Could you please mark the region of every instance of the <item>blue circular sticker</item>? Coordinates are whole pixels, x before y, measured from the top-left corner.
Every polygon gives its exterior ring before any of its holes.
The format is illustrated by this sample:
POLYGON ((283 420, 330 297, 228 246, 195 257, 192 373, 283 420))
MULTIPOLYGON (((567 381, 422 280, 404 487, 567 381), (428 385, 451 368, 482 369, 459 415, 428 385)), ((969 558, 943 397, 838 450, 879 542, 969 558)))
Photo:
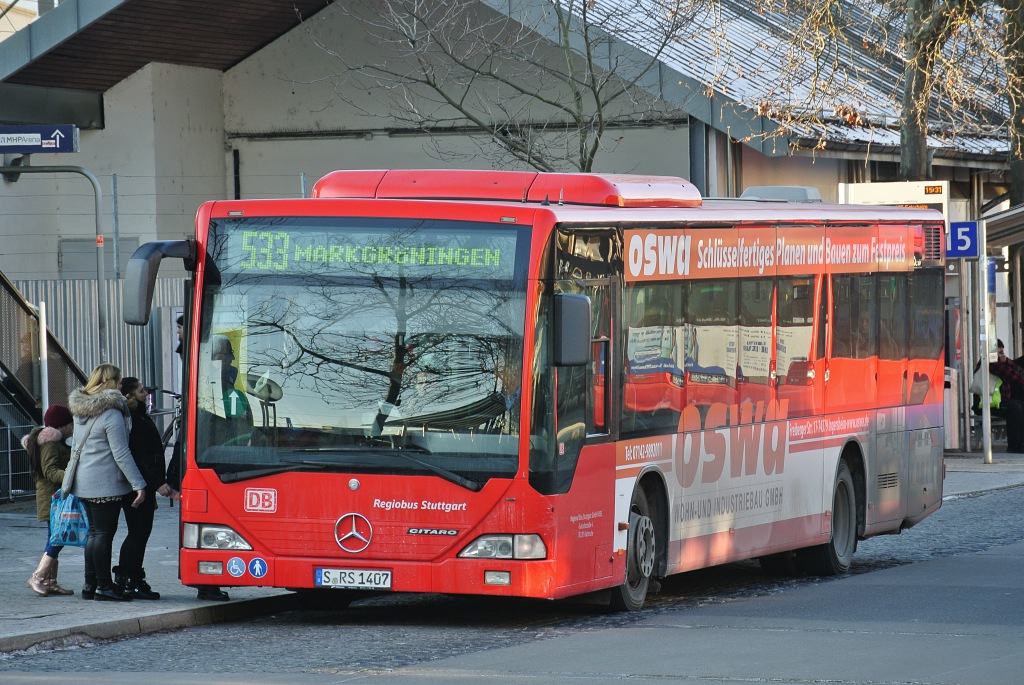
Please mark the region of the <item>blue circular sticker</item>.
POLYGON ((246 564, 240 557, 232 557, 227 563, 227 572, 233 577, 239 577, 245 574, 246 568, 246 564))
POLYGON ((256 578, 260 578, 266 575, 268 568, 267 562, 261 558, 258 557, 251 560, 248 565, 249 574, 256 578))

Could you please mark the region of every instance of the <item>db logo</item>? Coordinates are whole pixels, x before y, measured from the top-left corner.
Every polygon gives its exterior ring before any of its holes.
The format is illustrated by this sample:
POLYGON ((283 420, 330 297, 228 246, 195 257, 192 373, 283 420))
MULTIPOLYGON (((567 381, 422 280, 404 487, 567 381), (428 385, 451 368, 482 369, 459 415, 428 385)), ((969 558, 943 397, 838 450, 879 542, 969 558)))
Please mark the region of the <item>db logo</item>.
POLYGON ((245 492, 245 502, 244 509, 248 512, 271 513, 276 512, 277 506, 277 489, 247 488, 245 492))

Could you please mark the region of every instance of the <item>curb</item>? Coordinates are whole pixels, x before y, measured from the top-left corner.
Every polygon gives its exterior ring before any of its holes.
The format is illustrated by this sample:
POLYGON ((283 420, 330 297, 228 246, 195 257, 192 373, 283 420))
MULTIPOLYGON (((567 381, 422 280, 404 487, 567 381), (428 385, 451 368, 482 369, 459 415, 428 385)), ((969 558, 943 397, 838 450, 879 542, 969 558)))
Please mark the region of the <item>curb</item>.
POLYGON ((988 487, 980 489, 947 494, 943 493, 942 500, 943 502, 983 495, 988 493, 995 492, 1017 488, 1024 486, 1024 483, 1013 483, 999 486, 988 487))
POLYGON ((236 601, 214 606, 206 606, 126 619, 121 619, 40 632, 23 634, 0 638, 0 654, 10 652, 26 650, 36 647, 46 649, 80 644, 89 640, 104 640, 162 631, 179 629, 260 616, 276 611, 294 609, 297 605, 295 596, 290 593, 269 597, 236 601))

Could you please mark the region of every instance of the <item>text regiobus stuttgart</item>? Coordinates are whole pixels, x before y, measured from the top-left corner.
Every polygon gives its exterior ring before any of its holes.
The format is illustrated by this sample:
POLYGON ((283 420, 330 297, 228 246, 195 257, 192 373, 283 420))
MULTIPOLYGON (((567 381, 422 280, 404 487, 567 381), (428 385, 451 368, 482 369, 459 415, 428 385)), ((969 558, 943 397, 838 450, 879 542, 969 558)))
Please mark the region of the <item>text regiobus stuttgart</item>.
POLYGON ((849 569, 857 540, 910 527, 939 508, 942 488, 943 304, 943 225, 939 213, 917 209, 701 199, 694 186, 678 178, 467 171, 337 171, 319 180, 311 199, 210 202, 199 208, 195 240, 149 243, 134 254, 125 293, 141 293, 124 307, 130 324, 148 321, 153 279, 162 257, 181 257, 194 272, 188 306, 181 575, 184 584, 253 585, 309 590, 432 592, 556 598, 609 589, 613 608, 637 609, 658 576, 755 557, 769 570, 838 574, 849 569))

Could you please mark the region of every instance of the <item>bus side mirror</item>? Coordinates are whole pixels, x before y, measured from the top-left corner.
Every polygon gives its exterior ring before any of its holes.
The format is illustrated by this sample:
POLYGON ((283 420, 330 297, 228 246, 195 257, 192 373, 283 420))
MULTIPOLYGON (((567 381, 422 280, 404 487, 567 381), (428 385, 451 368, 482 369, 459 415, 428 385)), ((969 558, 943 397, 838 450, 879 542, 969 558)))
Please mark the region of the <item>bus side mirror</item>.
POLYGON ((553 362, 555 366, 577 366, 586 365, 590 360, 591 322, 590 299, 585 295, 562 293, 554 294, 554 345, 553 362))
POLYGON ((133 254, 126 266, 124 284, 123 319, 128 325, 146 325, 149 321, 156 278, 160 263, 165 258, 172 257, 195 262, 195 242, 190 240, 162 241, 146 243, 140 246, 133 254))

